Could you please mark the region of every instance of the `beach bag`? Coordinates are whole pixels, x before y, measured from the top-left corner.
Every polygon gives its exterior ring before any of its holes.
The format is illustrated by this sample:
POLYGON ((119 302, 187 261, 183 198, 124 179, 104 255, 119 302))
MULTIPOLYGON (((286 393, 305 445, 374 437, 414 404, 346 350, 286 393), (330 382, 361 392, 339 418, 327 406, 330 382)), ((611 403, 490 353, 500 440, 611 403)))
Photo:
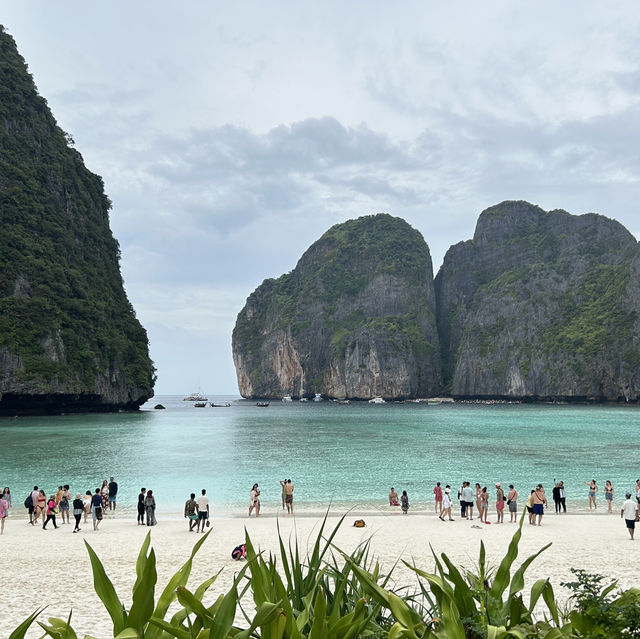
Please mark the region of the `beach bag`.
POLYGON ((355 520, 353 526, 356 527, 361 528, 366 526, 366 524, 364 520, 362 519, 358 519, 360 520, 355 520))
POLYGON ((32 508, 33 506, 33 502, 31 493, 30 493, 25 500, 24 503, 25 508, 32 508))

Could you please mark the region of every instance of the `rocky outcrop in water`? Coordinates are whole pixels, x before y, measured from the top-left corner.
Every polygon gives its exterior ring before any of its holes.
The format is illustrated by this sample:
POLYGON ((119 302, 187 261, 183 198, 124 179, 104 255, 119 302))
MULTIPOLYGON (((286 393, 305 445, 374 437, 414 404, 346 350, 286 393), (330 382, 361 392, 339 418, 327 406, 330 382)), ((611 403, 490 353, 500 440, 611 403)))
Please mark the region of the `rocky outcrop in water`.
POLYGON ((368 399, 377 396, 393 399, 432 395, 441 388, 440 356, 435 318, 435 301, 430 253, 421 235, 401 219, 382 214, 360 218, 334 226, 306 251, 293 271, 277 279, 267 280, 251 294, 239 315, 233 333, 233 354, 240 392, 246 398, 279 398, 285 395, 312 397, 317 393, 334 398, 368 399))
POLYGON ((87 170, 70 137, 58 127, 44 99, 40 97, 12 38, 0 26, 0 228, 0 413, 46 413, 134 409, 152 396, 155 373, 149 355, 146 331, 139 323, 125 293, 119 268, 119 246, 110 232, 108 214, 111 204, 104 192, 101 178, 87 170))
POLYGON ((640 396, 640 255, 635 238, 619 223, 596 214, 575 216, 561 210, 548 212, 525 202, 504 202, 481 213, 473 239, 456 245, 448 251, 435 281, 438 321, 443 357, 443 378, 451 394, 458 397, 493 397, 535 399, 636 401, 640 396))

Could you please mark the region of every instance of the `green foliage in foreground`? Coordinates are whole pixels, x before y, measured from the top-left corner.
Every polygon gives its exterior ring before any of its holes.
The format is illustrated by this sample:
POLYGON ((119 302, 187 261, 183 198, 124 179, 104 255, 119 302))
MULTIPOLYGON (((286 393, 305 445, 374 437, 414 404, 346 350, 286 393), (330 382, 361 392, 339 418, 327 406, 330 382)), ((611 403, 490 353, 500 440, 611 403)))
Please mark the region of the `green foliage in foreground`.
MULTIPOLYGON (((525 570, 549 545, 525 559, 512 574, 522 532, 523 517, 505 555, 495 571, 487 565, 484 546, 481 542, 478 564, 474 571, 456 567, 444 553, 434 556, 436 572, 430 573, 404 562, 417 575, 421 591, 411 594, 391 587, 391 574, 381 575, 379 565, 370 558, 368 541, 348 556, 334 546, 333 540, 343 520, 325 536, 326 518, 317 535, 311 554, 302 558, 297 540, 286 547, 280 535, 279 557, 257 552, 246 534, 247 562, 238 572, 229 591, 208 607, 201 601, 220 573, 216 573, 192 591, 186 587, 195 555, 210 533, 199 539, 187 561, 155 599, 156 574, 155 557, 148 534, 139 553, 130 609, 125 609, 95 552, 87 545, 93 570, 95 590, 112 619, 114 639, 354 639, 360 637, 398 639, 593 639, 597 637, 624 638, 640 637, 640 589, 631 589, 615 595, 616 583, 602 586, 603 577, 573 570, 577 581, 561 584, 573 591, 570 600, 574 608, 559 610, 549 579, 540 579, 532 585, 525 602, 523 595, 525 570), (170 605, 177 601, 179 607, 170 619, 166 618, 170 605), (245 619, 241 628, 238 619, 245 619)), ((48 624, 37 620, 43 609, 34 611, 8 638, 23 639, 34 621, 45 631, 41 638, 79 639, 71 624, 71 612, 66 620, 49 617, 48 624)))

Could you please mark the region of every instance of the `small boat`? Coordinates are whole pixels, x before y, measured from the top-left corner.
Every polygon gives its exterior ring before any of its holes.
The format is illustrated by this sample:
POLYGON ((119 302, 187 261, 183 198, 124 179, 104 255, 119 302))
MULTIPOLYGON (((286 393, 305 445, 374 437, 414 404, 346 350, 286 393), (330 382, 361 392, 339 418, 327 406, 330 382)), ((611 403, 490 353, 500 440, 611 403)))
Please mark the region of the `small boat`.
POLYGON ((350 400, 346 399, 342 399, 344 400, 339 400, 336 402, 340 405, 346 405, 350 404, 350 400))
POLYGON ((206 402, 196 402, 193 406, 199 408, 206 407, 206 402))
POLYGON ((377 397, 370 399, 368 403, 373 404, 381 404, 386 403, 384 399, 380 397, 377 397))
POLYGON ((267 407, 271 404, 268 402, 257 402, 256 405, 258 407, 267 407))
POLYGON ((210 406, 213 407, 230 407, 231 405, 229 402, 221 403, 210 402, 210 406))
POLYGON ((200 391, 197 392, 192 394, 184 398, 183 402, 184 401, 207 402, 208 398, 202 395, 200 391))
POLYGON ((304 397, 300 397, 299 401, 302 402, 307 402, 309 401, 308 398, 304 397))
POLYGON ((287 403, 287 402, 291 402, 293 401, 291 395, 288 394, 284 396, 281 401, 287 403))
POLYGON ((316 393, 313 400, 314 402, 318 402, 323 401, 323 399, 321 393, 316 393))

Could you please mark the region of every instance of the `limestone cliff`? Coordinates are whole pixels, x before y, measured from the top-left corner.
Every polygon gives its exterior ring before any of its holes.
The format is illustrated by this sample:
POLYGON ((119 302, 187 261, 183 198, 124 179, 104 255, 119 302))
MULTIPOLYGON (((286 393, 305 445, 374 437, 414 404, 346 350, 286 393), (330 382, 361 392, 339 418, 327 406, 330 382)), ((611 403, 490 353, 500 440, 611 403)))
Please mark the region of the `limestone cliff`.
POLYGON ((504 202, 481 213, 473 239, 449 248, 435 282, 438 321, 443 359, 443 379, 452 395, 460 397, 495 397, 541 399, 636 401, 640 396, 640 254, 636 240, 621 224, 596 214, 576 216, 560 210, 548 212, 525 202, 504 202))
POLYGON ((12 38, 0 26, 0 413, 98 411, 136 408, 153 395, 154 369, 149 357, 147 336, 125 294, 119 268, 119 246, 110 232, 108 214, 111 204, 104 192, 102 180, 85 168, 81 155, 73 148, 71 138, 58 127, 44 99, 40 97, 12 38))
POLYGON ((286 394, 311 397, 318 393, 334 398, 368 399, 377 396, 393 399, 432 395, 441 389, 440 356, 435 317, 435 300, 430 252, 421 235, 401 219, 382 214, 364 217, 334 226, 306 251, 293 271, 277 279, 267 280, 251 294, 239 315, 233 333, 233 354, 240 392, 246 398, 279 398, 286 394))

